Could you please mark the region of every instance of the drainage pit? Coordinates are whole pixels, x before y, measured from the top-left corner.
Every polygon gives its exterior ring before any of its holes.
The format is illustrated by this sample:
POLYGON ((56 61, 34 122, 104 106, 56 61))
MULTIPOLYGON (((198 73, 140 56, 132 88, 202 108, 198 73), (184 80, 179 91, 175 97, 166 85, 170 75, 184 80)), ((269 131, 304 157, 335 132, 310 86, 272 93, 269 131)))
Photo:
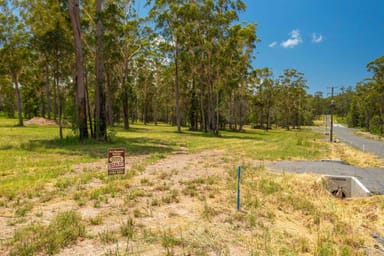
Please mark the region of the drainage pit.
POLYGON ((342 176, 326 175, 322 177, 325 187, 331 194, 340 199, 352 197, 367 197, 371 195, 371 193, 356 177, 350 176, 342 176))

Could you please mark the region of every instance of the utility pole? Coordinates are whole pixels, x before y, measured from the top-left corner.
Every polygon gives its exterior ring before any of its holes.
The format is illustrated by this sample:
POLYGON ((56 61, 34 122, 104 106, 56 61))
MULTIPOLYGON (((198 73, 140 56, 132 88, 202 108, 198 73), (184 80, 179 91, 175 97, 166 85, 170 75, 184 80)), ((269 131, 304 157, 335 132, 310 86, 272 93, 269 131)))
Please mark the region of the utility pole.
POLYGON ((331 101, 330 112, 331 116, 330 125, 330 142, 333 142, 333 118, 334 102, 334 98, 333 100, 334 94, 334 88, 332 85, 331 90, 331 101))

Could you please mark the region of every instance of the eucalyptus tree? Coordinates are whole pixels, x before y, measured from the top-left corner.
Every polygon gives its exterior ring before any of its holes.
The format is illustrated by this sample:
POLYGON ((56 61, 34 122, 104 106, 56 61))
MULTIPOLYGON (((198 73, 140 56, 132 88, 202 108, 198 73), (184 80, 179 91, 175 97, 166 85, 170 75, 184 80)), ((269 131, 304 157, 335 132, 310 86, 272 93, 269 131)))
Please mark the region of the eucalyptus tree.
POLYGON ((291 125, 295 128, 299 128, 303 121, 302 118, 302 109, 304 104, 306 92, 306 88, 308 87, 304 78, 304 74, 294 69, 285 69, 279 77, 279 97, 281 116, 283 120, 283 126, 289 130, 291 125))
POLYGON ((0 43, 0 57, 1 61, 0 65, 0 69, 11 78, 13 84, 15 89, 17 102, 18 122, 18 126, 23 126, 23 108, 21 92, 19 80, 20 76, 28 62, 30 53, 27 47, 28 35, 22 20, 18 17, 16 9, 7 1, 0 1, 0 43))
POLYGON ((377 111, 377 103, 381 102, 378 100, 377 93, 375 92, 376 86, 375 82, 371 81, 363 81, 358 83, 357 83, 356 87, 355 96, 353 99, 352 105, 350 109, 350 113, 348 123, 354 127, 358 126, 363 127, 370 131, 372 130, 371 121, 374 117, 377 111))
POLYGON ((143 44, 142 41, 147 45, 145 39, 139 36, 143 34, 140 29, 140 25, 142 21, 137 17, 136 10, 132 7, 133 1, 131 1, 127 4, 122 6, 124 11, 122 16, 121 31, 121 35, 119 49, 121 60, 119 67, 120 73, 119 71, 122 90, 122 103, 123 113, 124 129, 129 129, 129 116, 133 117, 134 109, 134 102, 136 97, 134 87, 133 89, 134 69, 133 60, 141 50, 143 44))
POLYGON ((87 117, 87 108, 85 84, 84 75, 84 66, 83 49, 81 37, 80 14, 80 5, 79 0, 68 0, 68 5, 71 24, 72 25, 74 45, 75 50, 76 74, 74 79, 76 91, 76 116, 77 126, 79 130, 79 136, 80 140, 88 138, 87 117))
POLYGON ((51 117, 51 110, 53 110, 53 119, 57 120, 59 113, 62 108, 60 100, 62 97, 60 91, 60 80, 68 76, 68 74, 63 73, 64 67, 72 50, 70 42, 70 33, 67 20, 68 15, 63 4, 58 1, 40 1, 36 0, 24 1, 17 1, 21 18, 22 16, 32 38, 30 43, 31 47, 31 51, 35 53, 35 60, 32 66, 41 65, 44 67, 41 73, 45 75, 45 93, 41 93, 42 111, 43 117, 47 111, 49 120, 51 117))
MULTIPOLYGON (((180 102, 180 98, 179 63, 179 59, 180 45, 182 42, 180 39, 183 33, 182 10, 182 6, 189 2, 185 0, 155 0, 150 13, 150 17, 154 19, 158 28, 161 29, 161 34, 167 42, 171 42, 169 44, 170 56, 172 57, 175 66, 174 71, 175 100, 177 130, 180 134, 181 130, 181 123, 180 102)), ((147 1, 148 4, 151 1, 147 1)))
POLYGON ((367 67, 368 71, 374 72, 372 77, 374 89, 372 92, 377 99, 378 110, 377 115, 377 119, 379 134, 382 135, 384 134, 384 56, 381 56, 372 61, 367 64, 367 67))
POLYGON ((321 91, 316 91, 313 98, 313 112, 314 116, 318 118, 323 114, 325 114, 324 111, 324 106, 325 104, 323 94, 321 91))
POLYGON ((258 127, 263 128, 266 130, 270 129, 271 125, 271 112, 276 100, 275 97, 276 90, 275 87, 275 81, 273 78, 273 72, 268 68, 262 68, 253 70, 250 75, 250 83, 251 89, 253 93, 253 101, 252 101, 254 109, 254 118, 258 119, 258 127))
POLYGON ((14 101, 15 103, 16 98, 15 97, 15 91, 13 87, 11 79, 7 76, 0 73, 0 111, 2 111, 10 118, 14 118, 15 110, 16 112, 14 101))
MULTIPOLYGON (((136 11, 133 7, 134 0, 129 0, 125 1, 105 1, 103 10, 98 14, 94 14, 97 18, 96 22, 96 35, 97 33, 97 22, 102 21, 103 27, 103 47, 94 46, 97 58, 97 49, 104 51, 103 52, 105 80, 105 98, 107 122, 111 125, 114 123, 114 115, 117 120, 120 113, 121 104, 122 105, 124 125, 125 130, 129 128, 129 116, 132 111, 132 101, 134 97, 133 83, 132 82, 134 71, 133 59, 141 50, 142 46, 146 41, 140 30, 144 30, 141 25, 142 21, 137 16, 136 11)), ((93 32, 88 35, 90 43, 89 44, 90 52, 93 52, 92 40, 93 32)), ((87 9, 90 9, 90 17, 93 17, 91 6, 87 9)))
POLYGON ((102 139, 107 140, 107 129, 106 118, 105 91, 104 56, 104 51, 103 47, 104 43, 104 31, 102 13, 102 0, 96 0, 96 58, 95 62, 96 68, 96 78, 95 101, 95 116, 94 137, 97 139, 102 139))
POLYGON ((238 20, 238 12, 245 10, 245 4, 241 1, 233 1, 229 0, 217 1, 175 0, 156 0, 153 5, 149 16, 154 19, 161 34, 169 44, 170 57, 174 66, 175 99, 177 123, 179 132, 181 119, 180 92, 189 90, 192 97, 184 102, 190 102, 189 111, 192 126, 196 127, 197 111, 196 106, 198 100, 200 107, 200 117, 201 129, 218 133, 220 119, 223 106, 221 102, 228 86, 244 86, 247 75, 247 71, 256 39, 254 24, 242 26, 234 23, 238 20))
MULTIPOLYGON (((245 90, 241 88, 246 86, 247 74, 247 70, 250 64, 253 49, 257 40, 256 33, 256 28, 254 24, 245 24, 243 25, 235 24, 238 19, 238 12, 245 10, 245 4, 241 1, 231 1, 230 0, 213 2, 209 1, 205 1, 201 8, 201 14, 203 18, 198 24, 200 39, 197 41, 202 52, 200 58, 202 77, 201 81, 205 85, 202 89, 201 93, 206 92, 206 101, 207 125, 205 129, 218 133, 220 113, 220 107, 221 95, 228 92, 227 88, 232 87, 239 91, 238 96, 244 95, 245 90)), ((237 102, 242 105, 243 100, 240 98, 237 102)), ((245 111, 240 111, 241 115, 245 111)))

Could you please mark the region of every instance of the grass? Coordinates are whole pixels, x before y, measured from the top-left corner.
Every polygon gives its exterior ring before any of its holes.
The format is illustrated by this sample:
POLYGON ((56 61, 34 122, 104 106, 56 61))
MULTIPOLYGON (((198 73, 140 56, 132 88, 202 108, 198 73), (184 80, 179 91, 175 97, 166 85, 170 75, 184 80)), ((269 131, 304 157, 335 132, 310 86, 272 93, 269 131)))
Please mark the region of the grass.
MULTIPOLYGON (((73 171, 73 164, 92 162, 105 158, 107 149, 113 147, 125 147, 128 156, 146 154, 150 156, 144 164, 151 164, 164 158, 166 154, 181 147, 187 147, 191 153, 209 149, 222 150, 228 150, 239 156, 270 160, 285 159, 307 159, 320 158, 324 154, 319 151, 319 143, 312 140, 319 136, 308 130, 294 131, 274 130, 267 132, 256 130, 249 130, 245 133, 239 133, 227 131, 222 131, 219 137, 209 135, 199 132, 192 132, 184 129, 182 134, 175 133, 175 128, 165 125, 152 126, 132 125, 132 129, 127 131, 117 127, 114 141, 106 144, 90 141, 79 143, 75 138, 71 137, 70 131, 65 131, 68 136, 65 140, 58 140, 58 129, 54 127, 15 127, 16 120, 1 118, 0 123, 0 175, 0 196, 5 196, 11 199, 17 194, 33 193, 47 183, 73 171), (296 141, 302 141, 299 145, 296 141)), ((64 189, 70 185, 70 179, 59 179, 55 185, 60 189, 64 189)))
POLYGON ((78 238, 85 236, 85 227, 80 216, 75 211, 66 211, 58 214, 48 226, 45 226, 41 224, 33 224, 16 231, 12 241, 14 248, 10 253, 10 255, 34 255, 38 253, 43 253, 47 255, 52 255, 60 251, 60 249, 71 244, 75 243, 78 238))
POLYGON ((16 120, 0 118, 0 216, 11 216, 7 230, 16 229, 15 235, 8 235, 5 250, 0 245, 0 254, 21 255, 55 254, 65 247, 70 247, 81 237, 87 238, 83 243, 97 244, 106 255, 364 255, 366 247, 373 248, 370 232, 380 233, 379 227, 384 226, 384 197, 376 196, 368 199, 338 200, 329 195, 316 180, 317 176, 269 173, 264 167, 264 161, 287 159, 319 159, 342 154, 344 158, 352 157, 350 151, 322 142, 321 135, 306 129, 289 131, 276 129, 267 132, 259 130, 246 129, 245 133, 222 131, 219 137, 184 129, 181 134, 176 133, 176 128, 162 124, 157 126, 134 124, 128 132, 119 127, 114 127, 115 134, 112 142, 102 143, 91 141, 80 143, 66 130, 67 138, 61 141, 57 139, 58 128, 46 127, 15 127, 16 120), (106 174, 105 163, 107 148, 126 148, 127 174, 112 176, 106 174), (242 165, 241 196, 241 211, 236 211, 237 165, 242 165), (182 167, 173 166, 173 161, 180 161, 182 167), (60 209, 64 206, 77 211, 60 209))

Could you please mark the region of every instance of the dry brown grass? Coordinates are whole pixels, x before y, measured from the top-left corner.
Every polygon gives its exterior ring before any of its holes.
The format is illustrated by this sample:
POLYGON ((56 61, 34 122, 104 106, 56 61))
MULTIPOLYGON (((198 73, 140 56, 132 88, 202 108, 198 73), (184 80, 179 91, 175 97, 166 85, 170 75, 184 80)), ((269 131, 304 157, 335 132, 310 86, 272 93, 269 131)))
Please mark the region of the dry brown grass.
POLYGON ((384 137, 377 135, 367 132, 361 131, 357 131, 354 133, 358 136, 359 136, 369 139, 380 141, 384 141, 384 137))
MULTIPOLYGON (((70 209, 80 213, 86 226, 86 236, 73 245, 65 248, 57 255, 227 255, 364 255, 369 250, 374 255, 376 242, 369 236, 373 232, 381 234, 384 223, 384 200, 382 196, 368 198, 339 200, 331 196, 324 188, 316 175, 279 174, 266 171, 258 160, 242 158, 241 211, 236 211, 236 167, 231 163, 240 162, 238 158, 225 151, 206 151, 198 153, 170 155, 157 162, 146 165, 143 171, 131 177, 119 176, 109 178, 101 175, 102 170, 94 168, 94 177, 88 183, 59 188, 65 194, 56 194, 54 199, 44 204, 37 204, 25 215, 35 222, 49 223, 54 216, 53 212, 70 209), (84 204, 78 204, 82 199, 84 204)), ((9 230, 32 224, 27 219, 24 223, 4 227, 9 230)), ((0 252, 6 255, 13 246, 10 239, 0 252)), ((89 170, 85 168, 77 171, 78 175, 89 170)), ((141 164, 147 162, 143 158, 141 164)))
POLYGON ((384 168, 384 160, 374 155, 357 149, 349 146, 344 143, 331 143, 330 148, 329 155, 330 159, 340 159, 351 164, 355 166, 362 167, 375 167, 384 168))
MULTIPOLYGON (((15 231, 38 224, 47 228, 53 223, 58 212, 71 211, 78 213, 85 228, 85 235, 60 250, 57 255, 140 255, 144 256, 161 255, 327 255, 374 255, 382 246, 369 235, 374 232, 384 236, 384 196, 338 200, 325 191, 317 175, 272 173, 265 169, 260 154, 270 149, 272 154, 277 154, 270 148, 277 145, 270 143, 260 149, 250 147, 261 142, 261 137, 257 140, 228 138, 226 142, 232 146, 213 150, 196 148, 192 151, 184 150, 166 154, 130 156, 126 158, 127 175, 110 177, 106 175, 105 160, 71 165, 69 170, 48 183, 44 183, 36 193, 10 196, 0 198, 0 255, 7 255, 20 244, 15 239, 15 231), (241 200, 241 211, 236 211, 236 165, 242 165, 241 200)), ((296 132, 289 135, 295 138, 289 142, 294 149, 302 147, 303 152, 311 148, 321 151, 320 157, 338 158, 360 166, 383 166, 380 160, 342 144, 326 144, 317 139, 315 144, 311 134, 305 135, 296 132), (306 147, 307 139, 313 143, 306 147)), ((283 133, 277 138, 281 146, 288 133, 283 133)), ((35 239, 42 246, 47 246, 40 236, 35 239)), ((212 137, 201 137, 201 143, 205 141, 212 137)), ((25 238, 34 243, 34 238, 25 238)), ((260 136, 274 136, 267 133, 260 136)), ((217 140, 217 146, 224 142, 217 140)))

